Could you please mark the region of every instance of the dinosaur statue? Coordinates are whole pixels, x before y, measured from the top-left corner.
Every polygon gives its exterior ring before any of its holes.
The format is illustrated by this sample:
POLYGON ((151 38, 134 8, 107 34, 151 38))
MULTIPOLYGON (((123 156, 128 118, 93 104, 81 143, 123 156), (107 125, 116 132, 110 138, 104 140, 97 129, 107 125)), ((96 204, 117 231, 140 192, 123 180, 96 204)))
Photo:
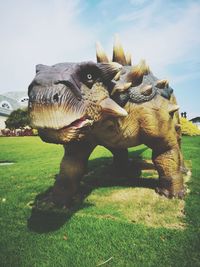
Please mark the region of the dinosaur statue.
POLYGON ((138 65, 131 66, 131 58, 129 54, 125 54, 120 42, 116 39, 113 49, 113 61, 110 62, 101 45, 97 43, 97 64, 91 61, 78 63, 60 63, 52 66, 36 65, 36 75, 28 88, 29 102, 29 109, 32 125, 37 128, 42 141, 64 145, 65 153, 60 166, 60 171, 52 188, 48 195, 47 200, 59 206, 70 206, 79 189, 80 180, 86 172, 88 159, 94 148, 98 145, 102 145, 112 152, 115 166, 124 170, 129 165, 127 148, 143 144, 152 149, 152 160, 159 175, 159 185, 156 190, 159 194, 170 198, 174 197, 183 198, 185 192, 182 171, 184 167, 183 158, 181 152, 181 133, 179 121, 178 108, 173 90, 169 85, 167 80, 159 80, 152 73, 143 59, 138 65))

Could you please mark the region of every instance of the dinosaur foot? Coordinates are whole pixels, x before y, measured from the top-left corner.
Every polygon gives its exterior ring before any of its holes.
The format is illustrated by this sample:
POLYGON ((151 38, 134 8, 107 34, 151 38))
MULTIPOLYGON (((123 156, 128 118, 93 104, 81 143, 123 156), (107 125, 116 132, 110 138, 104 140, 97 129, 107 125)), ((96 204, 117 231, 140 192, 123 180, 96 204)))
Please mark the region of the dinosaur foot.
POLYGON ((178 191, 173 191, 165 188, 161 188, 157 187, 155 190, 157 194, 158 193, 160 195, 164 196, 170 199, 172 198, 176 198, 183 199, 186 193, 186 190, 184 188, 178 191))
POLYGON ((73 205, 76 201, 75 197, 73 198, 68 195, 65 189, 59 186, 55 186, 55 185, 49 189, 45 192, 39 195, 35 200, 34 205, 33 203, 33 208, 39 210, 49 212, 49 211, 58 212, 67 212, 73 205))

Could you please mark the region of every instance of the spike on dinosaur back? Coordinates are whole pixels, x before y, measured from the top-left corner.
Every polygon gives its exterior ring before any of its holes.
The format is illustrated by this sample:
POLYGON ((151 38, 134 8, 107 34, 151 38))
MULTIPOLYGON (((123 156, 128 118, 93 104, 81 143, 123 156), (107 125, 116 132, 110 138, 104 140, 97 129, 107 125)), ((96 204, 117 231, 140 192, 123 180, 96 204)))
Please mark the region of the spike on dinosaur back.
POLYGON ((96 45, 96 52, 97 62, 100 63, 108 63, 109 61, 109 60, 103 48, 99 42, 97 42, 96 45))
POLYGON ((143 86, 141 89, 141 94, 145 96, 148 96, 152 94, 153 86, 151 85, 145 85, 147 86, 143 86))
POLYGON ((130 88, 132 84, 133 83, 128 82, 130 83, 119 83, 115 85, 111 93, 112 96, 115 92, 123 92, 130 88))
POLYGON ((116 34, 113 48, 113 62, 117 62, 121 64, 122 65, 127 65, 127 63, 124 51, 119 39, 119 38, 116 34))
POLYGON ((156 86, 157 88, 162 89, 166 88, 167 87, 168 89, 169 85, 169 81, 165 79, 157 81, 156 86))
POLYGON ((128 73, 126 78, 127 82, 132 82, 132 85, 135 86, 136 86, 142 83, 143 77, 145 75, 149 74, 150 72, 149 66, 146 64, 145 60, 141 60, 138 65, 134 66, 130 72, 128 73))
POLYGON ((105 80, 109 80, 113 79, 118 72, 122 69, 122 66, 119 64, 115 62, 112 62, 108 63, 98 63, 99 69, 100 69, 105 80))
POLYGON ((127 65, 131 66, 132 65, 131 54, 130 52, 127 52, 125 58, 126 56, 126 59, 127 65))

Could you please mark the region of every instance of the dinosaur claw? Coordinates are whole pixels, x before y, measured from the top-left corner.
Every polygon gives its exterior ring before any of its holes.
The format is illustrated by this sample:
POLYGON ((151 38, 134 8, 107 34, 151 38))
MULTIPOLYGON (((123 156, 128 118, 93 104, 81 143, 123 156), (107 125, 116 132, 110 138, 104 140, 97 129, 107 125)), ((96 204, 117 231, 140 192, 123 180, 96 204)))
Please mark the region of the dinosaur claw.
POLYGON ((172 191, 165 188, 160 188, 158 187, 155 189, 156 193, 157 193, 162 196, 166 196, 165 197, 170 199, 174 198, 183 199, 186 193, 185 189, 183 189, 177 192, 170 192, 172 191))

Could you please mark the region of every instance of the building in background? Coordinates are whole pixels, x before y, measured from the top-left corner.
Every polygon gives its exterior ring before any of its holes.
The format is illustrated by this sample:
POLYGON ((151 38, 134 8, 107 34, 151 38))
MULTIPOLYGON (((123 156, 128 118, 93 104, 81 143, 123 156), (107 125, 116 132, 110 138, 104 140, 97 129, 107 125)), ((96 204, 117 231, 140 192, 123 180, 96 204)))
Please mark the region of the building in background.
POLYGON ((26 92, 9 92, 1 94, 0 95, 0 130, 3 129, 5 129, 5 122, 11 112, 17 109, 22 108, 22 109, 27 107, 28 105, 28 97, 26 92))
POLYGON ((194 124, 200 129, 200 117, 196 117, 190 120, 190 121, 194 124))

